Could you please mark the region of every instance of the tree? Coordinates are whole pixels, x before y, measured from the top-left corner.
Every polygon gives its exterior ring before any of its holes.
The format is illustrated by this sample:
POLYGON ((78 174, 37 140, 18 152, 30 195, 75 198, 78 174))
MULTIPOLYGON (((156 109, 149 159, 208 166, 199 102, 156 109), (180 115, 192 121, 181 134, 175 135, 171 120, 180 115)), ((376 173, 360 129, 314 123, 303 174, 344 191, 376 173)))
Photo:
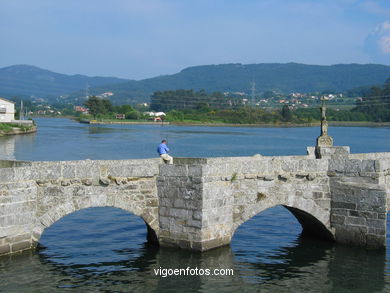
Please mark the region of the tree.
POLYGON ((133 110, 127 113, 126 114, 126 119, 134 120, 138 120, 139 119, 141 115, 140 112, 136 111, 137 110, 133 110))
POLYGON ((286 122, 289 121, 291 121, 293 117, 292 113, 289 107, 290 106, 284 105, 282 108, 281 112, 282 120, 286 122))
POLYGON ((118 106, 115 108, 116 112, 118 112, 120 114, 125 114, 129 112, 132 112, 134 110, 130 105, 126 104, 124 105, 118 106))
POLYGON ((90 96, 86 102, 83 104, 89 109, 89 113, 92 114, 95 119, 96 117, 96 115, 99 114, 103 113, 103 106, 100 99, 95 96, 90 96))
POLYGON ((114 108, 110 100, 106 99, 102 99, 104 100, 101 100, 101 104, 103 113, 101 114, 107 114, 105 113, 113 112, 114 110, 114 108))

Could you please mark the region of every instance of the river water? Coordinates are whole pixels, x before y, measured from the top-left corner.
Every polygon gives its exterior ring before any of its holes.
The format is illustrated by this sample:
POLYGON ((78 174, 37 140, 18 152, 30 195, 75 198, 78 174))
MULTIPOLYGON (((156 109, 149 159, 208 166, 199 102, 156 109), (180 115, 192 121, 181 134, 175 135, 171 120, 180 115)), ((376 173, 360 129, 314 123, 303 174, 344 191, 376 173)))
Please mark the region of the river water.
MULTIPOLYGON (((383 251, 371 251, 300 237, 301 227, 294 217, 283 207, 277 206, 261 213, 242 225, 236 232, 230 246, 203 253, 198 253, 175 249, 157 248, 146 244, 146 226, 140 218, 119 209, 109 207, 85 209, 66 216, 45 230, 40 241, 39 249, 10 256, 0 257, 0 292, 97 292, 278 292, 390 292, 390 249, 383 251), (164 277, 154 274, 157 269, 187 268, 196 269, 233 269, 234 276, 172 276, 164 277)), ((166 138, 174 156, 185 157, 243 156, 259 153, 263 155, 304 155, 307 147, 313 145, 319 133, 318 127, 290 128, 212 127, 188 126, 126 125, 104 125, 96 126, 81 124, 65 119, 37 119, 39 132, 35 134, 0 138, 0 159, 38 160, 115 159, 123 159, 156 157, 155 147, 161 139, 166 138)), ((329 132, 333 136, 336 145, 349 145, 353 153, 390 151, 390 128, 348 127, 331 127, 329 132)), ((388 234, 388 247, 390 247, 390 235, 388 234)))

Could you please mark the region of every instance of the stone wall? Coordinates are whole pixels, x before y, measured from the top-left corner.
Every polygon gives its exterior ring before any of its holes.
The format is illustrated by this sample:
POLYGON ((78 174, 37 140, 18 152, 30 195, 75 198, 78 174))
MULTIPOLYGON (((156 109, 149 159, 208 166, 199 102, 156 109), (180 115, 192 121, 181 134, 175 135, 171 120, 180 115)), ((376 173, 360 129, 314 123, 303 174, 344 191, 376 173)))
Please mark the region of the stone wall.
POLYGON ((15 252, 33 247, 39 239, 44 229, 67 214, 84 208, 102 206, 111 206, 123 209, 143 218, 152 232, 158 233, 158 201, 155 177, 158 173, 159 159, 152 159, 148 160, 96 161, 91 160, 63 162, 21 162, 13 164, 6 162, 0 165, 0 196, 0 254, 15 252))
POLYGON ((390 159, 388 153, 374 153, 372 154, 356 154, 338 157, 339 158, 330 160, 328 175, 330 179, 330 185, 332 202, 331 217, 331 224, 335 231, 336 241, 342 243, 376 248, 385 246, 386 242, 386 222, 388 206, 388 198, 390 195, 389 182, 390 176, 390 159))
POLYGON ((322 159, 315 159, 314 148, 309 148, 307 156, 264 157, 260 155, 249 157, 194 159, 175 159, 175 166, 161 166, 158 186, 160 201, 160 244, 200 250, 206 250, 229 243, 235 231, 240 225, 265 209, 281 204, 294 214, 303 227, 303 233, 339 242, 378 248, 385 245, 387 198, 390 194, 389 173, 390 153, 349 155, 349 147, 326 147, 318 150, 322 159))
POLYGON ((330 192, 327 174, 328 166, 328 160, 309 159, 305 156, 283 157, 264 157, 257 155, 253 157, 204 159, 199 161, 175 160, 175 166, 161 166, 158 181, 158 186, 160 201, 160 244, 162 245, 204 250, 224 245, 229 243, 237 227, 265 209, 278 205, 284 205, 294 213, 303 226, 305 231, 309 233, 315 233, 327 238, 333 237, 330 231, 330 192))
POLYGON ((327 147, 318 149, 308 148, 308 156, 282 156, 266 157, 259 155, 250 157, 212 158, 175 158, 174 165, 165 165, 158 159, 107 161, 30 162, 0 161, 0 255, 34 247, 44 230, 65 215, 84 208, 100 206, 111 206, 123 209, 143 218, 148 226, 148 239, 158 241, 162 245, 202 251, 228 244, 237 228, 252 217, 266 209, 280 204, 294 214, 303 227, 303 233, 337 241, 343 243, 382 248, 385 244, 386 226, 386 213, 389 207, 390 185, 390 153, 362 154, 350 155, 348 147, 327 147), (321 158, 316 158, 315 153, 321 158))
POLYGON ((198 163, 204 163, 206 160, 188 159, 181 160, 182 165, 177 158, 174 165, 160 165, 160 174, 157 180, 158 193, 160 206, 159 211, 159 241, 161 246, 170 246, 198 250, 202 250, 202 241, 204 238, 202 234, 203 208, 203 183, 202 170, 203 166, 198 163))

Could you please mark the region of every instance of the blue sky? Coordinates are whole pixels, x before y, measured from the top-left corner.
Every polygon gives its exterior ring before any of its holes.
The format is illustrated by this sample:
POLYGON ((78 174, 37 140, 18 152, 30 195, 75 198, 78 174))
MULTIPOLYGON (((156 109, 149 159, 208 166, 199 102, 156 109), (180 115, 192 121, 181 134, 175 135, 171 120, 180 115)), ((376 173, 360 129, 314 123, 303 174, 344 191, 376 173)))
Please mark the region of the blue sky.
POLYGON ((139 79, 175 73, 186 67, 198 65, 230 63, 247 63, 296 62, 309 64, 374 63, 390 65, 390 0, 109 0, 0 0, 0 67, 18 64, 29 64, 62 73, 121 77, 139 79))

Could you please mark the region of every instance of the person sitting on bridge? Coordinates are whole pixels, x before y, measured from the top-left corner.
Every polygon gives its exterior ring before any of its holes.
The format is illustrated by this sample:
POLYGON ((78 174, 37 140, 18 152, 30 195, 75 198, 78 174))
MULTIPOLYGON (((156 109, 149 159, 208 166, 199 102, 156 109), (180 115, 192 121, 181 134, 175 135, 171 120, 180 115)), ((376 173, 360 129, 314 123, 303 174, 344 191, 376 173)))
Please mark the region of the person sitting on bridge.
POLYGON ((172 164, 173 164, 173 159, 172 157, 168 155, 169 149, 167 145, 167 141, 166 140, 162 140, 161 145, 160 143, 157 149, 157 151, 158 153, 165 163, 172 164))

